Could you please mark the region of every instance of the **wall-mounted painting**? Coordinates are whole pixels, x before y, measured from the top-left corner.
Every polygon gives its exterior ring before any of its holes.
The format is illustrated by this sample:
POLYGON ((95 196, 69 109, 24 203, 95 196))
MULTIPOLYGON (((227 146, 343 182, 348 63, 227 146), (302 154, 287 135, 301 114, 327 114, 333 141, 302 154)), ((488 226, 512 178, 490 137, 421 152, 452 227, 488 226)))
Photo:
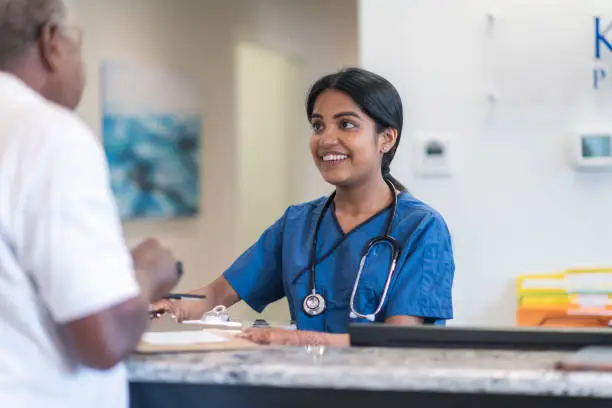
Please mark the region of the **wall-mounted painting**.
POLYGON ((167 219, 192 216, 198 213, 200 197, 200 153, 202 121, 199 86, 193 79, 161 68, 144 66, 118 61, 106 61, 101 68, 102 125, 103 143, 110 169, 111 186, 119 207, 122 219, 163 218, 167 219))

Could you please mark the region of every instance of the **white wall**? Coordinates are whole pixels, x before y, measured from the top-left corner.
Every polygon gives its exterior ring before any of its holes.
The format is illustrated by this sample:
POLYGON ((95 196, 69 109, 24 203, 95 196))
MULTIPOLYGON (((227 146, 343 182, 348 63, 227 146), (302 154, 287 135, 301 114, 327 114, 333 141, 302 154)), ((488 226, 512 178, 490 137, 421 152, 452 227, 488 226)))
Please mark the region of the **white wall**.
MULTIPOLYGON (((98 79, 99 63, 106 58, 118 58, 179 70, 200 79, 203 93, 202 213, 194 219, 175 221, 153 221, 131 222, 125 225, 128 241, 132 243, 151 235, 161 237, 185 263, 186 274, 178 290, 189 289, 205 284, 220 274, 244 248, 237 242, 234 212, 236 196, 237 170, 235 108, 235 72, 234 45, 240 41, 251 41, 306 61, 300 85, 305 97, 306 86, 322 74, 356 63, 356 2, 352 0, 289 2, 281 0, 186 0, 176 1, 154 0, 67 0, 86 30, 84 54, 88 68, 89 83, 78 113, 100 135, 100 109, 98 79)), ((290 193, 297 199, 309 199, 325 189, 309 160, 307 122, 304 114, 304 135, 288 135, 303 142, 294 144, 296 149, 303 153, 293 172, 295 190, 290 193), (299 166, 309 169, 304 173, 299 166)))
POLYGON ((564 136, 575 129, 601 123, 612 131, 612 53, 597 65, 609 67, 608 82, 597 91, 593 90, 594 44, 594 15, 600 15, 612 23, 612 0, 359 0, 359 52, 362 65, 385 76, 399 88, 405 105, 405 137, 392 170, 418 196, 439 209, 446 218, 454 236, 457 269, 455 288, 456 324, 513 325, 515 308, 514 278, 522 273, 552 272, 568 267, 612 265, 612 174, 579 174, 570 169, 564 157, 564 136), (452 177, 447 179, 415 178, 411 168, 410 143, 421 132, 448 132, 455 142, 458 165, 452 177), (493 27, 488 26, 486 15, 490 11, 495 17, 493 27), (487 94, 495 94, 495 103, 489 103, 487 94))

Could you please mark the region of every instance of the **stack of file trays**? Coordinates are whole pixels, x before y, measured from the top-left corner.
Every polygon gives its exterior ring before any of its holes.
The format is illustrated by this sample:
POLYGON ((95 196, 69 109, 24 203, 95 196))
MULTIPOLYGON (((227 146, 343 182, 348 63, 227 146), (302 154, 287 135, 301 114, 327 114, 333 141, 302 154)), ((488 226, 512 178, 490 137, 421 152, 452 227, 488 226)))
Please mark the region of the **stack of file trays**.
POLYGON ((519 276, 517 280, 517 308, 516 321, 518 326, 588 327, 608 327, 612 319, 612 268, 594 268, 592 269, 574 269, 552 274, 536 274, 519 276))

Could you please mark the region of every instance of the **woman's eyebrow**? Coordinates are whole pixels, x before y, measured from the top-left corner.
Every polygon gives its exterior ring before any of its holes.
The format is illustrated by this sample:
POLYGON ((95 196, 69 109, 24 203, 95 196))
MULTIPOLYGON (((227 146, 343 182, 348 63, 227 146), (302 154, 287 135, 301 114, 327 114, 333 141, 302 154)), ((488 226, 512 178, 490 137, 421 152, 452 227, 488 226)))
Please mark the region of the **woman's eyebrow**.
POLYGON ((357 113, 353 112, 341 112, 334 115, 334 118, 338 118, 346 116, 350 116, 355 117, 359 119, 361 119, 361 118, 357 113))
MULTIPOLYGON (((362 119, 357 113, 348 111, 346 112, 342 112, 338 113, 333 116, 336 119, 342 117, 348 116, 355 117, 359 119, 362 119)), ((323 119, 323 115, 316 113, 311 114, 311 119, 323 119)))

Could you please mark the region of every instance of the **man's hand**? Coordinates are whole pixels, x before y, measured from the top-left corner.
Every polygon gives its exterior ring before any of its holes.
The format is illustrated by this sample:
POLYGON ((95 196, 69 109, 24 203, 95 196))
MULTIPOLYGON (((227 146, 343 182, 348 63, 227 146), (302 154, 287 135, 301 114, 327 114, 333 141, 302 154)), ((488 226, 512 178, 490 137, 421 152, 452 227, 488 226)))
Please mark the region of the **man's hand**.
POLYGON ((132 255, 137 278, 141 286, 143 293, 148 299, 150 303, 157 301, 170 292, 177 283, 179 278, 177 268, 177 262, 168 249, 163 247, 156 239, 147 239, 132 250, 132 255))

